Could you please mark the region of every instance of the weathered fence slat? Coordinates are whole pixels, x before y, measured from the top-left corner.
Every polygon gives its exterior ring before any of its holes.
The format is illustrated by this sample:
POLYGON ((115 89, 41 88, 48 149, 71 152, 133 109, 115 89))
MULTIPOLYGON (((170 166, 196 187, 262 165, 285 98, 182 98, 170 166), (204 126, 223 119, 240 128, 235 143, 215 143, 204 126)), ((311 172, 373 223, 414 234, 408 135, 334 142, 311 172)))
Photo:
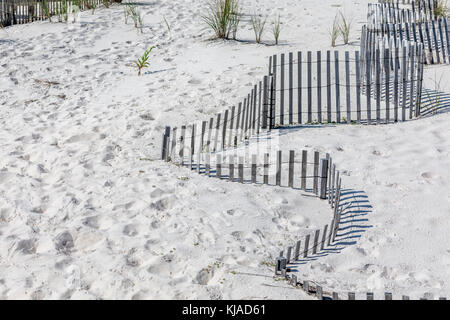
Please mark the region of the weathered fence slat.
POLYGON ((308 113, 308 123, 312 123, 312 52, 308 50, 307 55, 307 95, 308 103, 307 107, 308 113))
POLYGON ((297 76, 297 100, 298 108, 297 106, 298 112, 297 116, 298 120, 298 124, 302 124, 302 52, 299 51, 297 54, 298 75, 297 76))
POLYGON ((310 234, 306 235, 305 239, 304 250, 303 256, 304 258, 308 257, 308 253, 309 245, 310 235, 308 235, 310 234))
POLYGON ((341 119, 340 112, 340 94, 339 65, 339 51, 335 51, 335 87, 336 93, 335 91, 336 105, 336 122, 339 123, 340 123, 341 119))
POLYGON ((277 186, 281 186, 281 176, 282 158, 282 152, 280 149, 278 152, 277 150, 276 167, 276 184, 277 186))
POLYGON ((302 159, 301 178, 301 189, 306 191, 306 186, 307 168, 307 150, 303 150, 302 153, 302 159))
POLYGON ((295 152, 294 150, 290 150, 289 155, 289 171, 288 182, 288 186, 291 188, 293 188, 294 184, 294 164, 295 152))

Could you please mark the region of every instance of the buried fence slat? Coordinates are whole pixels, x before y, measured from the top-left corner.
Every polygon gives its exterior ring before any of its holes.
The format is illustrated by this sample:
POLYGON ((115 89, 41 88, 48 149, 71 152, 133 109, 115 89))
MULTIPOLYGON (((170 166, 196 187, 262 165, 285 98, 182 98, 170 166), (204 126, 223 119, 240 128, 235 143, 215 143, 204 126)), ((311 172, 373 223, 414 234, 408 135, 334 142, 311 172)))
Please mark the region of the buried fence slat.
POLYGON ((320 229, 319 229, 315 231, 314 237, 314 241, 312 253, 315 254, 317 253, 318 244, 320 233, 320 229))
POLYGON ((290 263, 291 262, 291 258, 292 248, 291 245, 289 248, 288 246, 287 253, 287 263, 290 263))
POLYGON ((443 20, 444 24, 445 35, 447 47, 447 56, 450 61, 450 46, 449 31, 450 31, 448 27, 448 23, 447 22, 448 18, 444 18, 443 20))
POLYGON ((301 189, 306 191, 306 185, 307 167, 307 150, 303 150, 302 153, 302 159, 301 184, 301 189))
POLYGON ((317 105, 318 119, 318 123, 322 123, 322 93, 321 88, 322 90, 321 83, 321 57, 321 51, 317 51, 317 105))
POLYGON ((264 76, 263 81, 263 99, 262 122, 262 129, 267 129, 268 121, 268 76, 264 76))
POLYGON ((316 296, 319 300, 323 300, 323 290, 321 286, 317 285, 316 288, 316 296))
POLYGON ((240 101, 238 104, 238 111, 236 117, 236 128, 234 138, 235 139, 234 143, 234 147, 238 146, 237 145, 238 138, 239 134, 239 130, 243 130, 240 127, 240 120, 242 112, 242 104, 240 101))
POLYGON ((353 292, 348 292, 348 300, 355 300, 355 293, 353 292))
POLYGON ((327 62, 326 60, 327 68, 327 116, 327 122, 330 123, 332 122, 331 111, 332 102, 331 87, 331 51, 327 51, 327 62))
POLYGON ((247 123, 246 121, 248 117, 247 118, 248 108, 248 103, 247 98, 244 98, 243 107, 242 117, 241 122, 241 129, 240 140, 241 142, 244 141, 246 132, 247 130, 247 123))
POLYGON ((210 177, 211 166, 210 161, 210 155, 212 155, 208 152, 207 154, 206 152, 205 159, 205 172, 208 177, 210 177))
POLYGON ((339 123, 340 123, 341 118, 340 115, 340 95, 339 66, 339 51, 335 51, 335 85, 336 93, 335 91, 336 97, 336 122, 339 123))
POLYGON ((384 57, 385 77, 385 105, 386 123, 389 123, 390 117, 390 69, 390 65, 389 61, 390 51, 389 49, 385 49, 384 53, 384 57))
POLYGON ((327 184, 328 164, 328 160, 326 159, 321 159, 320 162, 320 188, 319 197, 322 199, 326 199, 327 197, 327 184))
POLYGON ((292 124, 293 122, 293 54, 291 51, 289 54, 289 124, 292 124))
POLYGON ((224 116, 222 132, 222 150, 225 150, 226 144, 226 130, 227 126, 228 116, 229 111, 227 110, 226 109, 224 116))
POLYGON ((302 124, 302 52, 299 51, 297 54, 297 62, 298 68, 297 73, 298 71, 297 80, 297 102, 298 106, 297 108, 298 110, 297 119, 298 124, 302 124))
POLYGON ((205 151, 204 149, 205 137, 207 122, 208 121, 203 121, 202 124, 201 138, 200 142, 199 153, 201 153, 205 151))
POLYGON ((282 158, 282 152, 280 149, 278 152, 277 150, 276 169, 276 184, 277 186, 281 186, 281 176, 282 158))
POLYGON ((168 137, 170 136, 170 126, 166 126, 163 134, 162 147, 161 159, 164 160, 166 159, 166 154, 168 153, 167 146, 168 137))
POLYGON ((294 150, 290 150, 289 155, 289 171, 288 182, 288 186, 291 188, 293 188, 294 176, 294 162, 295 152, 294 150))
POLYGON ((367 298, 367 300, 374 300, 374 294, 370 292, 367 292, 366 296, 367 298))
POLYGON ((290 280, 290 284, 294 286, 295 288, 297 285, 297 277, 296 275, 292 275, 290 280))
POLYGON ((181 165, 182 167, 184 164, 184 150, 185 146, 186 132, 186 125, 182 125, 181 129, 180 146, 180 151, 179 153, 181 165))
POLYGON ((256 184, 256 179, 257 165, 256 160, 257 162, 257 157, 256 155, 252 155, 252 160, 251 177, 251 182, 254 184, 256 184))
POLYGON ((367 123, 371 125, 371 67, 370 58, 371 60, 370 50, 367 50, 366 53, 366 80, 365 78, 366 84, 365 82, 366 90, 365 88, 366 96, 366 101, 367 119, 367 123))
POLYGON ((285 91, 285 87, 284 89, 285 83, 285 55, 286 54, 282 53, 280 59, 280 125, 284 125, 284 109, 285 91))
POLYGON ((329 169, 327 174, 328 186, 327 185, 328 192, 328 196, 327 194, 328 199, 328 203, 331 204, 332 204, 332 168, 332 159, 330 156, 328 166, 329 169))
MULTIPOLYGON (((256 126, 257 117, 256 119, 257 108, 258 90, 258 85, 254 85, 253 94, 253 109, 252 128, 252 134, 253 136, 255 134, 256 126)), ((259 118, 259 113, 258 116, 259 118)))
POLYGON ((211 138, 213 127, 214 118, 210 118, 208 133, 206 147, 206 151, 209 152, 211 151, 211 138))
POLYGON ((303 256, 304 258, 308 257, 308 253, 309 245, 310 235, 308 235, 310 234, 306 235, 305 239, 304 250, 303 256))
POLYGON ((435 63, 434 59, 433 50, 431 42, 430 32, 429 28, 429 24, 430 23, 426 22, 423 24, 425 25, 425 29, 427 40, 429 50, 431 59, 431 64, 433 64, 435 63))
POLYGON ((359 125, 361 122, 361 81, 360 76, 361 78, 360 71, 360 60, 359 51, 355 51, 355 56, 356 76, 356 91, 357 111, 357 121, 359 125))
POLYGON ((296 244, 294 254, 294 259, 296 262, 299 258, 301 245, 301 241, 300 240, 296 242, 296 244))
POLYGON ((222 167, 221 160, 221 155, 217 154, 216 157, 216 177, 220 179, 221 179, 221 171, 222 167))
POLYGON ((331 181, 332 179, 331 188, 331 207, 334 208, 336 203, 335 200, 336 192, 335 188, 336 178, 336 167, 334 163, 332 166, 332 170, 331 181))
POLYGON ((394 122, 398 122, 398 117, 399 97, 399 51, 399 47, 395 46, 395 52, 394 73, 394 122))
POLYGON ((319 159, 320 155, 318 151, 315 151, 314 154, 314 161, 313 186, 314 194, 318 195, 318 189, 319 171, 319 159))
POLYGON ((390 293, 386 292, 385 295, 385 300, 392 300, 392 293, 390 293))
POLYGON ((441 62, 439 50, 439 47, 437 39, 436 28, 435 21, 434 19, 431 21, 432 25, 432 30, 434 41, 434 45, 436 53, 437 63, 440 64, 441 62))
POLYGON ((349 53, 347 50, 345 53, 345 58, 346 78, 346 97, 347 119, 347 123, 350 123, 351 121, 351 107, 350 88, 350 60, 349 53))
POLYGON ((251 115, 250 114, 252 106, 250 102, 251 100, 251 95, 249 94, 247 98, 247 106, 245 124, 244 139, 248 139, 249 136, 248 133, 250 126, 251 115))
POLYGON ((444 41, 442 25, 442 18, 438 18, 438 22, 439 36, 442 50, 443 62, 446 63, 447 63, 447 56, 445 48, 444 41))
POLYGON ((439 300, 444 301, 442 300, 447 300, 447 298, 445 297, 439 297, 439 300))
POLYGON ((229 131, 228 144, 231 147, 233 145, 232 141, 233 133, 234 126, 233 126, 235 115, 235 106, 232 106, 231 110, 230 123, 229 131))
POLYGON ((257 130, 256 131, 257 135, 261 134, 260 133, 261 125, 261 116, 262 98, 262 83, 263 82, 259 81, 259 85, 258 100, 258 113, 256 121, 257 130))
POLYGON ((244 170, 243 157, 239 157, 238 171, 239 177, 239 183, 243 183, 244 181, 244 170))
POLYGON ((270 154, 266 153, 264 155, 264 173, 263 182, 264 184, 268 184, 269 176, 268 177, 269 171, 269 155, 270 154))
POLYGON ((332 295, 332 300, 339 300, 339 297, 337 292, 333 292, 332 295))
POLYGON ((303 285, 303 290, 307 292, 308 294, 309 292, 309 288, 310 290, 309 286, 309 282, 308 280, 304 280, 303 285))
POLYGON ((414 102, 415 102, 413 98, 414 96, 415 74, 414 69, 415 71, 415 56, 417 53, 416 49, 416 45, 410 44, 410 58, 411 62, 410 69, 411 69, 410 74, 410 89, 409 100, 410 104, 409 109, 409 119, 412 119, 413 117, 414 102))
POLYGON ((249 111, 248 128, 247 132, 248 130, 247 138, 251 137, 251 136, 253 133, 253 126, 254 108, 254 89, 252 89, 250 95, 250 104, 249 111))
POLYGON ((245 128, 245 118, 246 110, 247 100, 245 97, 244 100, 242 104, 242 108, 241 117, 240 122, 241 120, 240 127, 239 140, 240 142, 243 141, 244 134, 245 128))
POLYGON ((402 69, 402 121, 405 121, 406 114, 406 110, 407 88, 407 64, 406 53, 407 55, 406 45, 403 45, 402 69))
POLYGON ((326 241, 326 237, 327 233, 328 225, 325 225, 323 231, 321 245, 320 250, 324 250, 325 245, 326 241))
POLYGON ((270 108, 269 106, 270 112, 270 122, 269 131, 270 131, 275 128, 276 122, 276 93, 275 78, 273 77, 271 78, 270 89, 270 108))
POLYGON ((216 126, 214 140, 213 152, 215 152, 217 151, 218 135, 219 137, 220 128, 220 124, 221 116, 220 112, 217 116, 216 126))
POLYGON ((229 158, 229 181, 233 182, 234 180, 234 158, 235 157, 231 156, 229 158))
POLYGON ((308 50, 307 55, 307 95, 308 103, 307 107, 308 113, 308 118, 307 122, 312 124, 312 60, 312 52, 308 50))
POLYGON ((381 95, 380 78, 381 74, 380 65, 380 50, 378 47, 376 50, 376 62, 375 60, 376 68, 376 117, 376 123, 379 124, 380 122, 381 99, 381 95))
POLYGON ((191 127, 191 142, 190 159, 190 168, 192 171, 193 157, 193 156, 195 152, 195 140, 196 128, 196 124, 193 124, 191 127))

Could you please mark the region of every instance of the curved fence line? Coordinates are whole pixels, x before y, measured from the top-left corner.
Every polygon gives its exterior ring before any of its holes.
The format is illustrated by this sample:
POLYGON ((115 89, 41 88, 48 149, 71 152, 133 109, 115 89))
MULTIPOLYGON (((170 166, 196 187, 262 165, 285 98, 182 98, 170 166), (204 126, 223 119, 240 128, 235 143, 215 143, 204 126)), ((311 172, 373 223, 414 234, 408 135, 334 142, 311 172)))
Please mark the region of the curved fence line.
MULTIPOLYGON (((275 276, 284 278, 295 287, 324 300, 339 300, 346 296, 352 301, 357 297, 355 292, 340 293, 325 289, 316 282, 309 280, 299 281, 294 270, 303 258, 319 257, 336 244, 342 222, 353 203, 344 201, 341 175, 329 154, 322 156, 316 150, 313 154, 313 161, 308 161, 308 151, 302 150, 301 156, 291 149, 288 153, 288 160, 283 160, 283 150, 276 150, 274 161, 269 152, 257 152, 250 155, 248 149, 250 139, 256 140, 257 149, 265 132, 269 137, 272 129, 291 125, 308 124, 341 123, 376 124, 403 121, 421 116, 423 72, 427 57, 424 43, 416 41, 417 33, 411 33, 407 23, 405 29, 381 25, 382 32, 364 27, 361 40, 361 50, 353 53, 350 59, 350 51, 345 51, 345 58, 341 60, 339 51, 316 51, 314 62, 312 52, 297 52, 295 61, 293 52, 269 57, 269 74, 258 82, 243 101, 209 120, 201 122, 197 133, 197 123, 181 126, 181 130, 167 126, 163 135, 162 159, 188 168, 206 176, 243 184, 260 184, 276 186, 284 186, 309 193, 319 199, 328 201, 332 211, 331 222, 300 239, 279 253, 275 260, 274 269, 275 276), (238 148, 242 143, 245 147, 245 156, 239 155, 238 148)), ((419 16, 424 15, 426 22, 434 16, 433 7, 426 8, 430 1, 408 2, 419 9, 419 16)), ((393 3, 376 7, 389 9, 390 15, 395 8, 393 3)), ((368 300, 374 300, 374 292, 363 292, 368 300)), ((392 294, 388 292, 384 293, 385 300, 392 300, 392 294)), ((448 45, 448 42, 441 42, 442 53, 448 45)), ((405 300, 409 300, 409 296, 401 296, 405 300)), ((396 10, 400 10, 398 0, 396 10)))

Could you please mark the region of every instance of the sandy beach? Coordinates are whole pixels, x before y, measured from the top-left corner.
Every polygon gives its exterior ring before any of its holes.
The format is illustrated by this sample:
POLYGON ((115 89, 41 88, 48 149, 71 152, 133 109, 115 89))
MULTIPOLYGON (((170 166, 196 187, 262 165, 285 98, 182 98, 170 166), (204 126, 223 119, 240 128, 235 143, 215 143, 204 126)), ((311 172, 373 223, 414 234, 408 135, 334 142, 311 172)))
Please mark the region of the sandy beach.
MULTIPOLYGON (((119 4, 80 13, 77 23, 52 23, 41 21, 0 29, 0 299, 314 299, 302 291, 274 278, 272 264, 277 253, 297 238, 329 222, 329 205, 291 189, 244 185, 208 178, 188 169, 161 161, 161 135, 166 125, 173 126, 205 120, 239 102, 267 72, 269 56, 299 50, 331 50, 329 30, 338 11, 344 12, 353 22, 349 45, 337 41, 337 50, 358 50, 361 27, 366 21, 368 0, 275 0, 243 0, 243 20, 238 31, 239 41, 213 39, 214 35, 201 19, 207 1, 179 0, 142 0, 139 8, 145 17, 142 33, 124 20, 123 6, 119 4), (255 43, 249 15, 256 13, 269 16, 268 24, 279 14, 282 22, 280 44, 274 45, 269 26, 260 44, 255 43), (150 66, 138 77, 134 63, 151 45, 150 66)), ((313 279, 328 288, 341 292, 355 291, 361 298, 366 292, 408 294, 412 298, 450 296, 450 135, 448 106, 442 112, 402 123, 373 126, 345 124, 275 130, 272 134, 280 149, 299 151, 305 149, 330 153, 344 174, 344 187, 363 192, 371 206, 370 213, 350 223, 349 231, 358 230, 351 241, 336 252, 310 261, 299 268, 299 277, 313 279)), ((424 88, 450 93, 450 65, 426 66, 424 73, 424 88)))

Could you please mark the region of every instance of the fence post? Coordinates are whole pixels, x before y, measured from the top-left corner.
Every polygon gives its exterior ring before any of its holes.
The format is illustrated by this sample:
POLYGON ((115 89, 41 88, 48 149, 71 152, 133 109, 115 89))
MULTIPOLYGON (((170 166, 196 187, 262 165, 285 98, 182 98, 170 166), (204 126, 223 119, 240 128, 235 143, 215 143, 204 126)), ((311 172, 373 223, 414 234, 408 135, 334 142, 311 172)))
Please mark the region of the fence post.
POLYGON ((166 126, 165 129, 165 131, 163 135, 162 148, 162 155, 161 159, 167 161, 168 151, 169 153, 168 146, 168 142, 170 135, 170 126, 166 126))
POLYGON ((322 199, 327 199, 327 182, 328 176, 327 178, 328 172, 328 159, 321 159, 320 162, 320 190, 319 197, 322 199))
POLYGON ((293 188, 294 176, 294 162, 295 152, 294 150, 290 150, 289 155, 289 171, 288 182, 288 186, 291 188, 293 188))
POLYGON ((268 113, 268 76, 264 76, 263 81, 263 101, 262 120, 262 129, 267 129, 268 113))

